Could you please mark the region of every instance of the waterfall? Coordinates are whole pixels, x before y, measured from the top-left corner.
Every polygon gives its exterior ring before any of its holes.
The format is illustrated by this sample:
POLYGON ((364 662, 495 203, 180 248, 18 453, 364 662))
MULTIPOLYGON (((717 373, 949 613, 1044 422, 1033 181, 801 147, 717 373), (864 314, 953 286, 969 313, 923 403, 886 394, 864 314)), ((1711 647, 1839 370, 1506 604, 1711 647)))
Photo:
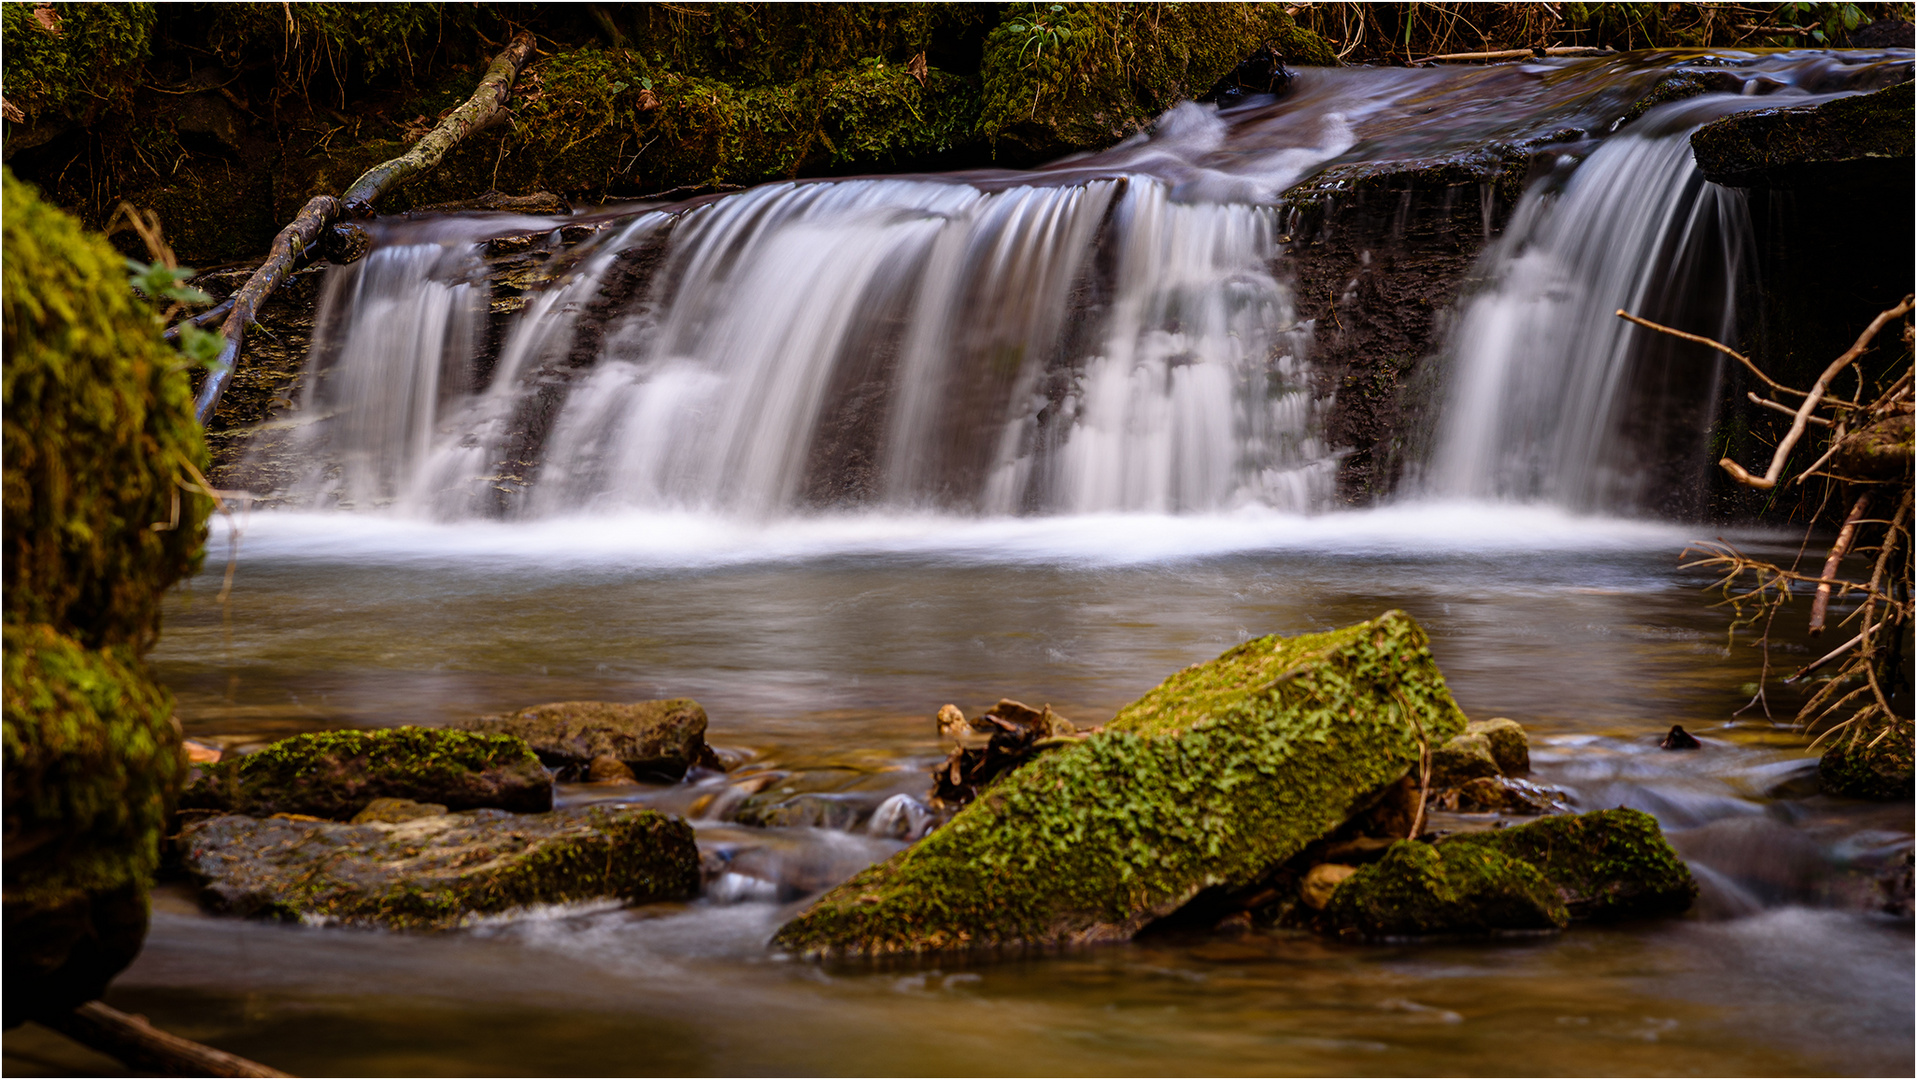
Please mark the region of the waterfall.
POLYGON ((1426 488, 1437 495, 1550 501, 1578 510, 1634 511, 1655 508, 1661 496, 1658 466, 1674 456, 1696 465, 1712 418, 1722 359, 1706 350, 1672 348, 1670 339, 1617 318, 1618 310, 1725 341, 1732 337, 1750 227, 1742 194, 1704 181, 1693 160, 1688 137, 1703 120, 1729 110, 1729 102, 1706 100, 1645 119, 1638 130, 1605 141, 1560 184, 1542 183, 1523 198, 1506 232, 1480 262, 1481 287, 1467 301, 1448 348, 1450 384, 1426 488))

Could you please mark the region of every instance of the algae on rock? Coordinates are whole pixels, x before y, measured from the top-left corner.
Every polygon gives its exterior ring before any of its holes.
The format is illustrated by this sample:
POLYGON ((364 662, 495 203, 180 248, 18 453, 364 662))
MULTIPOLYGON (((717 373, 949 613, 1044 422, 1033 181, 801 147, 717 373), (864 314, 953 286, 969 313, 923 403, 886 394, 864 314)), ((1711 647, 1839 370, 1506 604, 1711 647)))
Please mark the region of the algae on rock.
POLYGON ((1440 742, 1461 730, 1465 721, 1446 689, 1422 630, 1406 615, 1395 611, 1350 628, 1293 638, 1261 637, 1178 673, 1116 715, 1101 734, 1046 755, 1007 776, 939 830, 896 856, 853 877, 777 932, 775 946, 803 954, 887 953, 1122 940, 1213 886, 1242 887, 1336 828, 1417 764, 1422 740, 1440 742))
POLYGON ((219 911, 250 916, 340 921, 347 924, 423 930, 450 929, 471 917, 537 904, 615 898, 637 903, 690 898, 699 889, 699 858, 690 825, 653 811, 629 807, 597 806, 529 815, 482 809, 393 823, 355 824, 224 816, 187 826, 180 839, 187 872, 202 883, 202 901, 219 911))
POLYGON ((552 779, 524 741, 512 735, 404 727, 380 730, 345 730, 293 736, 243 757, 213 765, 181 795, 181 807, 258 815, 290 813, 340 820, 352 818, 377 798, 404 798, 441 804, 456 810, 488 807, 520 812, 540 812, 552 807, 552 779))

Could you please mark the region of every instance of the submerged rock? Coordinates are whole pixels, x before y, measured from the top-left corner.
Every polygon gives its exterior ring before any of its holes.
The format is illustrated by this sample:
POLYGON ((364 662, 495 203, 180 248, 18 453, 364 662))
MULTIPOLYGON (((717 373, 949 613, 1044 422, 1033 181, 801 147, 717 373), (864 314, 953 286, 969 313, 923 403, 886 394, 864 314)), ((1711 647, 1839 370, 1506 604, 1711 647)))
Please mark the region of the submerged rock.
MULTIPOLYGON (((567 702, 533 706, 507 716, 479 717, 460 726, 468 730, 507 734, 524 740, 545 764, 557 770, 560 780, 582 779, 592 773, 595 759, 608 758, 624 765, 634 777, 677 781, 691 766, 722 767, 704 739, 708 721, 703 707, 691 699, 667 699, 622 704, 603 702, 567 702)), ((592 779, 620 779, 606 763, 592 779)))
POLYGON ((1039 757, 1003 780, 920 843, 850 879, 778 931, 775 946, 802 954, 887 953, 1122 940, 1212 887, 1243 888, 1361 811, 1418 763, 1422 737, 1445 740, 1465 727, 1419 628, 1407 615, 1395 611, 1354 627, 1293 638, 1261 637, 1178 673, 1116 716, 1101 734, 1039 757))
POLYGON ((468 918, 535 904, 617 898, 636 903, 688 898, 700 887, 699 857, 689 825, 653 811, 621 806, 597 806, 532 815, 480 809, 395 823, 347 824, 227 815, 187 826, 179 841, 186 871, 202 884, 202 901, 215 910, 239 915, 294 919, 319 919, 398 929, 449 929, 468 918))
POLYGON ((1325 907, 1326 925, 1342 934, 1370 937, 1562 928, 1572 920, 1607 921, 1684 912, 1697 897, 1697 884, 1649 814, 1619 809, 1574 816, 1550 817, 1519 827, 1453 835, 1431 845, 1410 840, 1396 844, 1376 863, 1347 878, 1325 907))
POLYGON ((207 767, 181 798, 181 808, 215 810, 261 816, 287 812, 337 820, 351 819, 377 798, 396 798, 435 802, 455 810, 487 807, 520 812, 540 812, 552 807, 552 778, 524 742, 512 736, 411 727, 377 730, 350 730, 301 735, 274 743, 255 753, 207 767))

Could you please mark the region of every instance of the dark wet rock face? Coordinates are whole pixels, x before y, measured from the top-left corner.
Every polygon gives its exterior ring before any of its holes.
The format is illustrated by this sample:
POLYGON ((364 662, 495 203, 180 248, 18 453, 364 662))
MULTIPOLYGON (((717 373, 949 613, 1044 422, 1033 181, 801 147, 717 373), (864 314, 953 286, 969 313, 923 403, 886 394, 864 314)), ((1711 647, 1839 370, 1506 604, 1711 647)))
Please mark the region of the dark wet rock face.
POLYGON ((510 715, 477 718, 462 725, 469 730, 508 735, 525 741, 545 764, 558 771, 560 780, 587 778, 595 780, 639 779, 679 780, 692 765, 720 768, 704 738, 708 720, 702 706, 689 699, 667 699, 623 704, 600 702, 567 702, 534 706, 510 715), (622 764, 629 774, 621 778, 615 767, 622 764))
POLYGON ((1868 94, 1843 98, 1812 106, 1794 106, 1737 114, 1708 124, 1695 133, 1691 140, 1700 171, 1711 181, 1737 187, 1788 187, 1820 179, 1821 175, 1910 171, 1913 152, 1914 83, 1906 82, 1868 94))
POLYGON ((457 810, 487 807, 526 813, 548 810, 552 805, 552 778, 523 740, 505 735, 406 727, 382 730, 330 732, 296 736, 239 759, 211 766, 182 796, 181 808, 259 815, 290 813, 335 820, 351 819, 378 798, 397 798, 435 803, 457 810))
POLYGON ((890 953, 1125 940, 1208 889, 1243 889, 1370 806, 1418 764, 1420 736, 1446 739, 1465 727, 1420 630, 1408 616, 1392 611, 1370 622, 1322 634, 1248 641, 1211 662, 1187 668, 1115 716, 1102 733, 1044 754, 1008 775, 925 840, 847 881, 779 931, 774 945, 801 954, 890 953))
POLYGON ((225 816, 190 825, 179 839, 186 871, 202 885, 202 901, 215 910, 245 916, 326 921, 396 929, 447 930, 472 917, 531 905, 611 898, 637 903, 690 898, 699 888, 699 858, 690 826, 652 811, 627 807, 593 807, 532 815, 482 809, 393 823, 356 824, 225 816))

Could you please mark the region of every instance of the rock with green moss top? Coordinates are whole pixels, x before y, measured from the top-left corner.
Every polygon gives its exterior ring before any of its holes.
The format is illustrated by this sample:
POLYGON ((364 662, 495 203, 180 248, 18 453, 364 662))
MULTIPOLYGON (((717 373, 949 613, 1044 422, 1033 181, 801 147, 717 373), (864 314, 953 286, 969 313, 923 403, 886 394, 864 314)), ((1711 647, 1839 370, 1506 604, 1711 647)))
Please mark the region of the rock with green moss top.
POLYGON ((1881 725, 1863 731, 1854 739, 1841 739, 1825 753, 1819 764, 1818 774, 1821 789, 1828 794, 1875 801, 1910 800, 1913 796, 1913 737, 1911 720, 1900 718, 1888 733, 1881 725))
POLYGON ((43 625, 7 625, 4 630, 5 898, 6 1023, 64 1010, 101 996, 109 980, 133 960, 147 927, 147 890, 157 865, 167 809, 183 766, 177 732, 171 722, 171 701, 125 646, 93 651, 43 625))
POLYGON ((1001 161, 1022 165, 1073 151, 1102 148, 1129 136, 1181 100, 1196 98, 1263 44, 1271 43, 1290 65, 1336 65, 1336 54, 1322 38, 1298 27, 1279 4, 1209 4, 1145 5, 1069 3, 1042 10, 1008 12, 986 39, 982 71, 986 96, 978 129, 991 140, 1001 161))
POLYGON ((460 725, 468 730, 506 734, 524 740, 547 766, 557 770, 560 780, 584 779, 594 761, 605 756, 621 762, 637 778, 678 781, 693 764, 719 765, 704 737, 709 719, 700 704, 690 699, 666 699, 623 704, 604 702, 567 702, 533 706, 507 716, 480 717, 460 725))
POLYGON ((1393 845, 1378 862, 1362 868, 1339 883, 1324 907, 1324 923, 1342 935, 1371 938, 1562 929, 1571 917, 1550 882, 1532 865, 1488 847, 1447 847, 1406 840, 1393 845))
POLYGON ((1485 739, 1499 771, 1506 776, 1521 776, 1529 772, 1530 764, 1527 735, 1521 725, 1511 719, 1499 717, 1468 723, 1466 730, 1467 736, 1479 736, 1485 739))
POLYGON ((1456 787, 1474 779, 1502 775, 1488 739, 1478 734, 1462 734, 1449 740, 1433 751, 1431 763, 1431 784, 1433 788, 1456 787))
POLYGON ((182 796, 181 807, 261 816, 287 812, 337 820, 351 819, 378 798, 402 798, 440 804, 455 810, 489 807, 531 814, 552 808, 552 777, 524 741, 511 735, 408 727, 379 730, 348 730, 301 735, 276 742, 255 753, 208 767, 182 796))
POLYGON ((1101 734, 1043 755, 998 782, 941 829, 896 856, 853 877, 777 932, 776 947, 802 954, 872 954, 1122 940, 1211 886, 1242 887, 1330 832, 1408 773, 1420 758, 1420 737, 1443 741, 1466 723, 1451 699, 1421 629, 1404 613, 1390 612, 1375 620, 1327 633, 1256 639, 1174 675, 1114 718, 1101 734))
POLYGON ((614 898, 636 903, 690 898, 699 887, 699 857, 690 826, 652 811, 628 807, 590 807, 533 815, 481 809, 393 823, 353 824, 224 816, 187 826, 179 841, 186 871, 201 884, 202 901, 214 910, 245 916, 323 921, 411 930, 449 929, 473 917, 534 905, 614 898))
POLYGON ((1437 846, 1447 851, 1464 848, 1493 850, 1535 866, 1551 883, 1574 920, 1607 921, 1680 913, 1688 909, 1697 896, 1697 885, 1684 862, 1665 839, 1655 819, 1643 812, 1621 808, 1572 816, 1547 817, 1520 827, 1458 834, 1442 839, 1437 846))
POLYGON ((1691 142, 1700 171, 1711 181, 1737 187, 1794 187, 1809 179, 1865 170, 1898 177, 1908 184, 1913 151, 1913 113, 1917 108, 1917 84, 1905 82, 1869 94, 1846 97, 1815 105, 1789 106, 1736 114, 1705 125, 1692 135, 1691 142))

